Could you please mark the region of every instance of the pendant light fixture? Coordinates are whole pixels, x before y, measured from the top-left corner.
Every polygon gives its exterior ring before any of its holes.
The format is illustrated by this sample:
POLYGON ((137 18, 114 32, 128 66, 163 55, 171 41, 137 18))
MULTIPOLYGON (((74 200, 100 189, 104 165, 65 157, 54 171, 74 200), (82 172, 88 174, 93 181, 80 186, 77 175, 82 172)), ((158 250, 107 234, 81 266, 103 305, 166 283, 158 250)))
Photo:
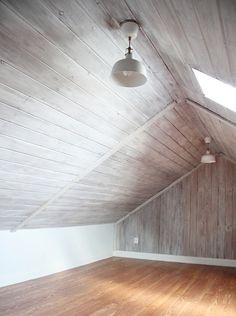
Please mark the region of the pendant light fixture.
POLYGON ((133 58, 132 53, 133 49, 131 47, 131 40, 135 39, 138 34, 139 26, 137 22, 133 20, 127 20, 121 23, 121 30, 128 40, 128 44, 127 53, 125 54, 125 58, 120 60, 115 63, 112 69, 111 76, 112 81, 121 86, 126 87, 137 87, 142 85, 146 83, 147 79, 147 75, 146 70, 143 64, 139 61, 133 58))
POLYGON ((210 150, 209 146, 211 142, 211 138, 210 137, 206 137, 205 136, 204 141, 207 147, 206 153, 203 155, 202 155, 201 159, 201 163, 215 163, 216 161, 215 155, 213 155, 210 151, 210 150))

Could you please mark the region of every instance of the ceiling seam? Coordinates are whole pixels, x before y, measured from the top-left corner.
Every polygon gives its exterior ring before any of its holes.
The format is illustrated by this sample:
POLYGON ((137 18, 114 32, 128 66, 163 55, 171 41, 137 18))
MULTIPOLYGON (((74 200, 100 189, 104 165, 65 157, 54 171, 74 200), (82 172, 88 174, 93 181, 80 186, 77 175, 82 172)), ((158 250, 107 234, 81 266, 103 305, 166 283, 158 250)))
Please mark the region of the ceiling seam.
POLYGON ((178 178, 166 187, 147 200, 136 208, 127 214, 116 222, 116 225, 123 221, 131 215, 135 213, 141 209, 146 205, 152 201, 156 198, 158 197, 166 191, 168 190, 176 184, 178 183, 191 174, 201 166, 203 165, 203 163, 199 163, 198 165, 180 177, 178 178))
MULTIPOLYGON (((169 185, 160 191, 150 198, 133 210, 117 221, 115 226, 133 214, 137 212, 143 208, 143 207, 151 202, 156 198, 172 187, 176 184, 180 182, 185 178, 191 174, 201 166, 203 165, 203 163, 199 163, 198 165, 188 172, 182 176, 177 179, 169 185)), ((236 165, 236 160, 233 159, 224 153, 222 152, 218 153, 217 154, 218 157, 222 157, 227 160, 236 165)), ((212 112, 211 114, 213 115, 216 114, 212 112)), ((200 106, 200 107, 202 106, 198 105, 196 106, 200 106)), ((222 120, 224 120, 223 117, 222 120)), ((236 127, 236 125, 233 126, 236 127)))
POLYGON ((76 177, 65 186, 62 188, 54 195, 47 201, 43 204, 20 223, 10 230, 12 231, 16 231, 23 227, 28 222, 34 217, 40 213, 47 207, 56 200, 63 194, 67 191, 76 183, 81 180, 85 177, 92 171, 95 169, 104 162, 110 157, 131 141, 135 137, 142 132, 151 125, 158 119, 162 117, 168 111, 172 109, 176 106, 176 102, 172 102, 164 109, 155 115, 144 124, 138 128, 132 133, 122 141, 119 143, 106 153, 93 164, 90 167, 86 168, 82 174, 76 177))
MULTIPOLYGON (((170 69, 164 59, 161 55, 151 39, 148 34, 144 31, 143 27, 141 27, 141 31, 143 34, 147 39, 150 44, 153 48, 156 53, 162 61, 165 66, 167 70, 170 74, 177 86, 182 95, 186 95, 185 94, 181 88, 180 84, 178 82, 175 78, 173 74, 170 70, 170 69)), ((125 3, 127 7, 131 13, 133 17, 137 20, 135 15, 133 11, 129 5, 126 0, 124 0, 125 3)), ((168 89, 164 84, 163 82, 159 80, 160 82, 167 91, 168 91, 168 89)), ((175 99, 173 95, 170 96, 177 101, 176 102, 178 101, 175 96, 175 99)))
POLYGON ((213 111, 198 103, 194 101, 187 98, 186 101, 186 103, 193 107, 202 111, 214 117, 224 123, 231 127, 236 128, 236 123, 233 122, 223 117, 219 114, 213 111))
POLYGON ((210 136, 214 135, 214 137, 212 137, 214 141, 214 146, 216 151, 220 152, 223 147, 223 152, 229 156, 229 152, 224 143, 222 137, 221 139, 221 134, 214 126, 214 120, 217 120, 221 126, 222 123, 226 125, 227 127, 231 128, 235 128, 236 124, 229 120, 223 117, 219 114, 199 104, 194 101, 187 99, 186 102, 188 105, 192 106, 200 120, 206 129, 208 133, 210 136), (208 115, 204 121, 204 114, 208 115), (208 130, 212 128, 213 126, 213 131, 208 130), (203 117, 202 119, 202 115, 203 113, 203 117), (209 118, 208 120, 207 118, 208 116, 209 118))
POLYGON ((233 159, 226 154, 222 152, 221 151, 218 155, 219 157, 223 157, 225 159, 229 161, 235 165, 236 165, 236 160, 233 159))

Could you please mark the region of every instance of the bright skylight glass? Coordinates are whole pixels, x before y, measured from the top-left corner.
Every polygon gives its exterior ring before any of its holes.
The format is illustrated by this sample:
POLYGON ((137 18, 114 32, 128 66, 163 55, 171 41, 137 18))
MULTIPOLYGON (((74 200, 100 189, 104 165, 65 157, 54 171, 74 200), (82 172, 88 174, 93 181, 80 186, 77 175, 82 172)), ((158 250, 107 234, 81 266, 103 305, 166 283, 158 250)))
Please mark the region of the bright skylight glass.
POLYGON ((230 109, 235 112, 236 112, 236 88, 230 85, 216 79, 197 70, 192 68, 192 69, 205 96, 206 97, 230 109))

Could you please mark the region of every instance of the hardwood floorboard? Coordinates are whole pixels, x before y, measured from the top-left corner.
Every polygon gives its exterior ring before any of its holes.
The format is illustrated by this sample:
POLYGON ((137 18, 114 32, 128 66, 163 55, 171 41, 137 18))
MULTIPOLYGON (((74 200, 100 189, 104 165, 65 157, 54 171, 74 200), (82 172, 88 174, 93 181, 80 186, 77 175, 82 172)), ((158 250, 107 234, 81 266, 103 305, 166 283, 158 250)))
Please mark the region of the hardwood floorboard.
POLYGON ((76 315, 110 316, 119 315, 129 316, 142 315, 178 315, 182 316, 187 315, 215 315, 236 315, 235 293, 236 287, 236 269, 232 268, 162 262, 117 258, 111 258, 78 268, 73 269, 38 279, 0 288, 0 315, 8 316, 45 315, 65 315, 69 316, 76 315))

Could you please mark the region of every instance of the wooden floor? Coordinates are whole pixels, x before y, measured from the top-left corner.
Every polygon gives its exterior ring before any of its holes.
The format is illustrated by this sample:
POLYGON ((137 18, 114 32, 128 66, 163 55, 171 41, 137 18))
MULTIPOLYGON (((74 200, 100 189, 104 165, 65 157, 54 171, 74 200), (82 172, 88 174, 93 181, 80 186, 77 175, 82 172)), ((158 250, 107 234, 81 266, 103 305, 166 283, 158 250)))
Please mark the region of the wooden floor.
POLYGON ((46 277, 3 288, 0 288, 0 316, 15 315, 45 315, 49 316, 58 315, 76 316, 91 315, 110 315, 128 316, 141 315, 184 315, 189 316, 204 315, 236 315, 236 269, 182 264, 147 261, 130 259, 112 258, 79 268, 56 274, 46 277))

